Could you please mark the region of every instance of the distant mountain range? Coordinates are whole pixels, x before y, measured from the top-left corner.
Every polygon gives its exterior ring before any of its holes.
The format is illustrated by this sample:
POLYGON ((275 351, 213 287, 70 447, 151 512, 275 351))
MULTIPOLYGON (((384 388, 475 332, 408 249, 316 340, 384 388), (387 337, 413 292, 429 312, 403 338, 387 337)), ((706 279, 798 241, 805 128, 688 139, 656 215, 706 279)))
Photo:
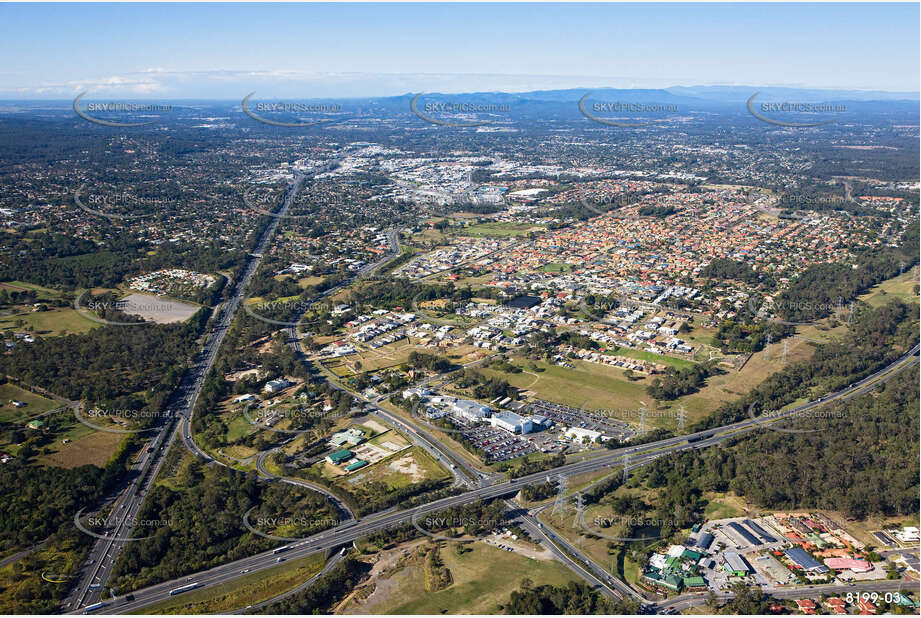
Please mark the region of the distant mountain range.
MULTIPOLYGON (((467 103, 477 102, 498 104, 559 103, 574 104, 587 93, 591 92, 591 100, 633 103, 654 103, 683 105, 706 104, 714 105, 743 103, 756 92, 760 93, 758 100, 822 102, 852 101, 856 102, 921 101, 921 92, 900 92, 820 89, 762 86, 676 86, 662 89, 632 89, 598 88, 545 90, 522 92, 505 92, 499 91, 460 93, 448 93, 426 92, 425 97, 429 100, 436 99, 467 103)), ((417 93, 412 92, 401 95, 384 97, 310 98, 297 99, 285 97, 280 100, 346 101, 377 103, 386 106, 394 103, 407 104, 417 93)), ((44 107, 55 107, 59 104, 71 105, 71 100, 48 100, 8 99, 0 103, 23 105, 32 103, 44 107)), ((135 99, 124 97, 109 97, 97 96, 94 100, 140 101, 144 100, 173 101, 188 103, 206 103, 219 101, 212 99, 135 99)), ((266 95, 265 100, 279 100, 266 95)), ((221 98, 220 102, 229 101, 221 98)))
MULTIPOLYGON (((452 94, 425 93, 426 97, 448 98, 460 102, 488 101, 494 103, 548 102, 557 103, 576 103, 587 93, 591 93, 591 99, 627 102, 687 104, 702 103, 737 103, 746 101, 758 91, 760 99, 805 101, 814 102, 849 101, 921 101, 921 93, 873 91, 807 89, 780 87, 739 86, 707 86, 685 87, 677 86, 663 89, 624 89, 608 88, 545 90, 515 93, 497 92, 483 92, 452 94)), ((397 97, 388 97, 389 100, 411 99, 417 93, 408 93, 397 97)))

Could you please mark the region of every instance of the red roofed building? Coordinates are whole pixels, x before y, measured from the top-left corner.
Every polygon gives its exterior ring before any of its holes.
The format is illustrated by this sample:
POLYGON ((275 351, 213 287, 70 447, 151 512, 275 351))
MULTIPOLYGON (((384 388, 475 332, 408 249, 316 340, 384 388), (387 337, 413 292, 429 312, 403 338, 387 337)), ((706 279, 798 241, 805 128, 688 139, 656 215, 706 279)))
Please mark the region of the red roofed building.
POLYGON ((873 603, 868 600, 860 600, 857 604, 858 608, 861 610, 860 614, 875 614, 877 607, 873 603))
POLYGON ((825 565, 834 570, 851 570, 855 572, 867 572, 872 570, 872 564, 867 560, 845 557, 825 558, 825 565))
POLYGON ((816 605, 811 599, 801 599, 796 601, 797 606, 799 610, 804 613, 815 613, 816 605))

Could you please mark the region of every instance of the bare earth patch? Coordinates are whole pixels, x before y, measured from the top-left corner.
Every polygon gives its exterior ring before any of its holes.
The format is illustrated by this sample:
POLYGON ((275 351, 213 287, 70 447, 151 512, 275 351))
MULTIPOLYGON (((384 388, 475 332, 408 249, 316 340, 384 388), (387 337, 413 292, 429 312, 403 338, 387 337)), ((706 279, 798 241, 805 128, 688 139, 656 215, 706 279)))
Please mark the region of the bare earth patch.
POLYGON ((387 432, 389 428, 376 421, 372 419, 368 419, 363 421, 362 425, 371 429, 377 433, 382 433, 387 432))
POLYGON ((121 309, 125 313, 139 316, 146 320, 161 324, 185 321, 199 310, 198 306, 189 304, 166 298, 137 293, 132 293, 119 301, 121 309))
POLYGON ((389 463, 388 468, 397 472, 401 473, 410 477, 413 483, 417 483, 423 481, 425 477, 424 472, 420 471, 419 467, 411 453, 410 455, 404 456, 389 463))
POLYGON ((424 544, 425 540, 418 540, 394 549, 379 552, 375 558, 374 565, 368 575, 368 579, 341 603, 334 613, 341 614, 369 614, 374 606, 388 602, 392 594, 399 591, 407 582, 422 576, 420 567, 412 562, 413 555, 419 545, 424 544))

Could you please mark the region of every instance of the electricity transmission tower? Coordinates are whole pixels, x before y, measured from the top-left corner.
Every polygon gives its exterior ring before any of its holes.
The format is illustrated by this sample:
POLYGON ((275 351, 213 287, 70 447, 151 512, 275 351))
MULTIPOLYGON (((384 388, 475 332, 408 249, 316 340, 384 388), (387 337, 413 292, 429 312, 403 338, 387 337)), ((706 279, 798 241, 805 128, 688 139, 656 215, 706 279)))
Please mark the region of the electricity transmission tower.
POLYGON ((565 509, 568 502, 566 496, 567 482, 567 478, 562 474, 558 476, 558 493, 551 514, 556 515, 562 513, 565 509))
POLYGON ((678 433, 680 434, 684 433, 685 429, 686 421, 686 415, 687 415, 685 407, 681 404, 678 411, 678 433))
POLYGON ((584 504, 583 503, 583 497, 581 493, 577 493, 575 496, 575 506, 576 510, 574 520, 574 527, 578 527, 580 521, 582 521, 583 515, 584 504))

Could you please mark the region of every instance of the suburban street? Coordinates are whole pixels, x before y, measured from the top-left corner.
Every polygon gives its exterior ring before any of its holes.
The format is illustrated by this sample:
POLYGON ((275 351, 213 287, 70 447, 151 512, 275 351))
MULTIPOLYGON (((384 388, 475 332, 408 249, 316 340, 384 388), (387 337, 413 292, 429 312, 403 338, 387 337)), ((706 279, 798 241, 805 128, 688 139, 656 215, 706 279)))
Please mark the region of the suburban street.
MULTIPOLYGON (((209 462, 216 461, 196 445, 191 430, 194 407, 205 377, 211 369, 222 341, 280 221, 290 208, 306 176, 300 174, 295 177, 276 216, 271 217, 234 286, 233 294, 223 305, 213 333, 192 366, 186 371, 165 415, 154 428, 156 432, 149 445, 129 470, 127 486, 114 497, 109 516, 115 525, 96 541, 77 577, 77 584, 62 607, 77 609, 94 604, 104 597, 104 591, 119 552, 128 542, 144 542, 133 538, 134 523, 147 495, 157 477, 167 452, 178 434, 188 449, 209 462)), ((481 499, 490 499, 516 492, 522 485, 546 477, 544 472, 512 481, 497 482, 499 478, 470 468, 446 446, 417 426, 379 407, 377 403, 350 393, 372 409, 373 413, 406 432, 412 441, 423 448, 455 475, 455 483, 470 489, 463 494, 404 511, 386 513, 353 522, 351 509, 330 490, 305 481, 286 479, 280 480, 317 491, 325 495, 346 518, 347 538, 338 538, 338 545, 391 525, 404 523, 419 514, 481 499)), ((770 419, 750 418, 724 426, 637 446, 613 450, 609 453, 558 467, 549 472, 566 475, 597 471, 616 466, 628 457, 631 469, 666 454, 691 448, 705 448, 729 437, 761 428, 815 407, 846 400, 866 392, 898 371, 918 362, 916 345, 898 361, 841 391, 775 415, 770 419)), ((368 276, 399 254, 399 233, 390 228, 387 233, 390 251, 374 263, 365 265, 358 273, 358 278, 368 276)), ((298 555, 335 548, 335 544, 322 533, 297 543, 298 555)), ((158 586, 134 594, 134 603, 153 603, 162 592, 158 586)), ((303 359, 303 353, 295 326, 288 326, 289 344, 303 359)), ((255 556, 234 563, 256 560, 250 568, 266 568, 265 560, 255 556)), ((263 467, 264 453, 259 455, 258 468, 263 478, 274 479, 263 467)), ((327 298, 349 281, 322 293, 327 298)), ((233 574, 220 571, 221 582, 233 578, 233 574)), ((335 388, 345 389, 330 381, 335 388)))

